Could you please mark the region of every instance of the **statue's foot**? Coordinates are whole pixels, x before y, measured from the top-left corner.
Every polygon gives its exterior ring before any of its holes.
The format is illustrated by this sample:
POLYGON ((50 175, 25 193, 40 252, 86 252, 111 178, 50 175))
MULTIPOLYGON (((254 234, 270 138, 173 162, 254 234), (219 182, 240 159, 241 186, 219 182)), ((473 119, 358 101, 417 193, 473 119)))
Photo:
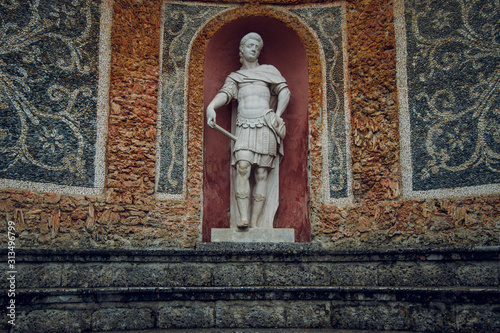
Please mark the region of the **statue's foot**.
POLYGON ((237 226, 239 229, 244 230, 248 229, 249 225, 248 221, 244 220, 242 220, 237 226))

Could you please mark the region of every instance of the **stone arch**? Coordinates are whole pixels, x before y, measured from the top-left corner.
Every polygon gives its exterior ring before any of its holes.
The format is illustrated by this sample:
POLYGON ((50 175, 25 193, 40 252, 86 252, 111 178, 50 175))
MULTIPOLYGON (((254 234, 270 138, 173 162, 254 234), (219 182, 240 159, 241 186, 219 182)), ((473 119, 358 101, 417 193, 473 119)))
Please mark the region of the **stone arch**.
MULTIPOLYGON (((207 104, 221 86, 225 77, 239 67, 237 52, 237 46, 241 37, 251 29, 263 35, 265 46, 261 55, 262 63, 277 65, 274 61, 276 57, 292 56, 286 50, 276 50, 287 43, 292 43, 296 49, 299 42, 303 53, 297 56, 302 64, 303 68, 293 68, 294 61, 285 61, 280 69, 289 82, 292 89, 293 99, 288 107, 296 110, 284 116, 289 132, 294 130, 294 122, 306 122, 300 133, 303 142, 294 142, 287 133, 288 144, 285 140, 285 158, 302 160, 302 163, 289 163, 289 170, 282 172, 294 175, 293 181, 280 179, 280 203, 278 227, 288 227, 296 229, 296 242, 310 242, 311 229, 310 225, 313 209, 309 210, 309 204, 321 196, 321 174, 322 162, 320 144, 323 130, 320 112, 323 99, 322 87, 324 74, 321 57, 322 50, 316 38, 307 25, 294 15, 285 10, 277 9, 271 6, 243 6, 223 12, 215 17, 199 30, 191 45, 188 69, 188 147, 195 142, 203 142, 203 190, 203 223, 202 227, 203 241, 209 241, 211 228, 229 227, 229 220, 225 208, 229 206, 229 177, 220 177, 228 174, 229 162, 229 141, 221 136, 213 140, 207 138, 204 110, 207 104), (233 48, 230 52, 216 54, 218 48, 223 47, 222 40, 227 40, 227 48, 233 48), (223 150, 222 154, 213 154, 214 149, 223 150), (300 149, 300 156, 295 156, 292 152, 300 149), (221 61, 213 62, 214 57, 222 57, 221 61), (280 32, 280 38, 276 40, 276 32, 280 32)), ((188 185, 190 163, 201 159, 194 152, 200 152, 200 147, 192 147, 196 149, 188 149, 188 185)), ((229 118, 222 115, 230 113, 218 110, 218 123, 229 129, 229 118)), ((216 138, 220 134, 211 132, 209 137, 216 138)))

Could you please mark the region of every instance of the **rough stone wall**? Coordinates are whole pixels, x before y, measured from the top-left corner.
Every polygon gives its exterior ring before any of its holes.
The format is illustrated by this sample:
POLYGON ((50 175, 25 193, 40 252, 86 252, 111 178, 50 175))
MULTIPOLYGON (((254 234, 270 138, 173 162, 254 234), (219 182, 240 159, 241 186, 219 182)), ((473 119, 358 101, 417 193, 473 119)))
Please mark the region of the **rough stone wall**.
MULTIPOLYGON (((93 247, 192 247, 199 238, 201 215, 201 145, 191 144, 188 158, 199 162, 188 172, 186 198, 181 200, 155 200, 154 192, 158 83, 160 79, 160 44, 161 0, 116 0, 113 7, 112 47, 109 128, 106 158, 107 177, 103 194, 95 196, 44 193, 26 190, 1 189, 0 200, 1 233, 6 230, 6 221, 15 218, 18 232, 18 247, 88 248, 93 247)), ((312 239, 333 248, 380 248, 403 247, 500 245, 500 212, 498 195, 452 199, 407 200, 402 197, 400 188, 401 180, 396 79, 396 61, 393 0, 357 0, 346 3, 347 19, 348 95, 351 110, 352 142, 351 147, 354 203, 340 207, 315 201, 311 206, 312 239)), ((286 5, 321 1, 269 1, 260 2, 286 5)), ((323 185, 314 176, 311 183, 313 192, 323 185)), ((311 155, 319 154, 319 150, 312 150, 311 155)), ((200 123, 189 131, 201 128, 200 123)))
POLYGON ((396 83, 396 59, 394 21, 394 4, 392 0, 380 1, 350 1, 347 8, 347 28, 349 67, 349 83, 352 126, 352 148, 354 204, 346 207, 325 206, 319 224, 315 232, 330 245, 337 248, 368 247, 426 247, 491 245, 499 243, 500 225, 499 195, 495 195, 470 198, 406 200, 401 196, 401 169, 399 149, 398 106, 396 83))
MULTIPOLYGON (((15 218, 19 236, 17 242, 18 247, 62 247, 78 248, 101 247, 138 247, 193 246, 198 232, 200 195, 183 203, 155 201, 154 196, 156 128, 159 67, 161 1, 126 1, 115 1, 113 7, 112 52, 109 102, 110 106, 106 159, 107 175, 103 194, 96 196, 48 194, 31 191, 3 189, 0 198, 0 210, 3 222, 15 218)), ((6 231, 6 224, 2 222, 2 229, 6 231)))

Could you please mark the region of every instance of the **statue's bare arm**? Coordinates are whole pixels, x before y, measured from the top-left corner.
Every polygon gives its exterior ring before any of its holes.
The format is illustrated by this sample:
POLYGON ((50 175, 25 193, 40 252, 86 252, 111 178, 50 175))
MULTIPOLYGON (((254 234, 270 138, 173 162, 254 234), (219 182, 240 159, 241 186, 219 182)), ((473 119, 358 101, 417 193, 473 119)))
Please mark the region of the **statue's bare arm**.
POLYGON ((214 98, 209 104, 206 111, 207 115, 207 122, 210 127, 213 128, 216 122, 216 114, 215 109, 216 109, 226 104, 228 100, 228 96, 224 93, 218 93, 214 98))
POLYGON ((288 88, 284 88, 279 92, 278 97, 278 101, 276 109, 276 115, 280 117, 284 112, 289 102, 290 98, 290 92, 288 88))

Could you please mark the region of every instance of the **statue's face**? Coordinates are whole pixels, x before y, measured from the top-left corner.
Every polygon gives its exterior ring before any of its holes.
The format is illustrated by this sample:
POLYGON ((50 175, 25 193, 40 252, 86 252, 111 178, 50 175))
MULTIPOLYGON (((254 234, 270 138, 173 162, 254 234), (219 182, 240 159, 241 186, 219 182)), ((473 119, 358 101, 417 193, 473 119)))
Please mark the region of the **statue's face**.
POLYGON ((243 56, 245 60, 250 61, 255 61, 258 57, 260 53, 260 44, 257 40, 253 39, 250 39, 246 41, 241 50, 243 56))

